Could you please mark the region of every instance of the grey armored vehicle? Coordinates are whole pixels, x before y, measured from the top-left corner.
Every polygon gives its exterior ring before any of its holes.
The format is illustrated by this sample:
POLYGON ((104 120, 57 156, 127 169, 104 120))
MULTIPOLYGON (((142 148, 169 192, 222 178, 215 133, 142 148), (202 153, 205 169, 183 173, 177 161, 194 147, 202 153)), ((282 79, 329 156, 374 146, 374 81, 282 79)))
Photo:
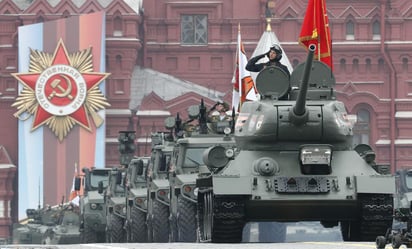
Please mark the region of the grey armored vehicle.
POLYGON ((104 193, 105 202, 106 206, 106 216, 107 220, 106 229, 106 242, 113 243, 119 243, 126 242, 126 232, 124 226, 126 219, 126 198, 125 183, 124 183, 126 168, 113 168, 109 174, 109 183, 104 193))
POLYGON ((71 204, 66 204, 62 206, 62 211, 59 220, 59 224, 48 230, 44 244, 76 244, 80 242, 80 235, 79 228, 80 224, 79 215, 79 210, 71 204))
POLYGON ((168 133, 159 132, 152 135, 152 149, 150 161, 147 170, 147 215, 146 219, 148 232, 148 242, 169 242, 169 206, 170 202, 169 195, 169 182, 167 178, 170 166, 173 148, 174 148, 174 140, 173 135, 168 133))
POLYGON ((83 197, 82 195, 79 202, 80 212, 80 226, 79 230, 82 243, 87 243, 106 242, 106 237, 105 233, 106 227, 106 209, 103 192, 107 188, 110 169, 106 168, 88 168, 86 167, 82 169, 84 174, 81 181, 81 178, 76 178, 75 190, 79 191, 81 188, 80 183, 82 181, 83 197))
POLYGON ((196 218, 197 208, 197 197, 196 180, 200 174, 211 174, 203 162, 203 153, 209 148, 218 145, 228 150, 230 149, 235 150, 234 145, 235 143, 231 133, 233 129, 234 115, 230 121, 218 121, 207 124, 206 109, 202 100, 201 105, 189 107, 189 113, 190 121, 195 119, 199 122, 189 136, 177 139, 173 152, 171 168, 169 171, 170 197, 170 238, 172 242, 193 242, 197 241, 197 222, 196 218), (228 128, 225 135, 223 132, 224 128, 228 128))
POLYGON ((128 167, 127 172, 127 179, 126 196, 127 200, 126 213, 126 220, 127 242, 147 242, 147 227, 146 223, 147 209, 147 189, 146 172, 150 157, 137 157, 132 159, 128 167))
MULTIPOLYGON (((324 227, 334 227, 340 223, 343 241, 375 241, 377 235, 385 234, 386 230, 392 223, 393 197, 395 181, 393 176, 379 173, 375 164, 373 153, 360 154, 352 148, 353 124, 348 117, 344 104, 335 99, 335 80, 330 68, 321 62, 312 60, 315 47, 311 46, 307 61, 297 66, 290 78, 280 68, 273 66, 263 69, 257 76, 256 85, 262 100, 243 103, 235 127, 235 138, 239 154, 223 166, 212 162, 205 164, 212 170, 218 170, 210 178, 198 179, 199 192, 198 197, 199 228, 202 241, 240 243, 245 222, 254 221, 275 221, 284 222, 307 221, 320 221, 324 227)), ((223 151, 209 151, 209 158, 223 158, 225 155, 223 151)))
POLYGON ((13 231, 12 236, 13 244, 47 244, 49 231, 55 226, 59 223, 60 214, 60 210, 59 206, 53 207, 48 206, 44 208, 32 209, 26 209, 27 221, 23 224, 17 223, 13 225, 13 231))

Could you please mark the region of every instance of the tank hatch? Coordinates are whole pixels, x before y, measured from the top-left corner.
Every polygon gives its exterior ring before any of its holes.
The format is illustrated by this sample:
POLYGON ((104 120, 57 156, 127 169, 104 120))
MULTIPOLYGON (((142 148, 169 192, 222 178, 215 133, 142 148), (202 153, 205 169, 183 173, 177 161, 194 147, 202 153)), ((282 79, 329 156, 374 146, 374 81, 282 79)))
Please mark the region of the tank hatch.
MULTIPOLYGON (((312 64, 308 85, 308 91, 306 99, 311 100, 326 100, 335 99, 334 89, 336 82, 335 78, 330 68, 324 63, 320 61, 314 60, 312 64)), ((290 99, 294 101, 297 97, 299 89, 300 84, 301 85, 305 67, 305 63, 300 63, 294 70, 291 76, 290 81, 291 88, 290 99)))
POLYGON ((290 86, 289 80, 289 76, 281 68, 274 66, 270 66, 265 68, 257 75, 256 80, 256 87, 259 93, 263 97, 270 97, 276 99, 281 99, 287 96, 290 86))

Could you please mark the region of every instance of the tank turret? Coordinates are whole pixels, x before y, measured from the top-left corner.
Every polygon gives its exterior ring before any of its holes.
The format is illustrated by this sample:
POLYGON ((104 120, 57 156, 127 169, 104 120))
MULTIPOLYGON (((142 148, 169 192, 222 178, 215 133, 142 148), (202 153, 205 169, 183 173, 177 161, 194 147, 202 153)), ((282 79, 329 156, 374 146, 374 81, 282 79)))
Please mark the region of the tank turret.
POLYGON ((240 149, 259 148, 263 149, 269 146, 280 146, 295 149, 303 143, 313 142, 333 144, 338 149, 345 149, 352 145, 353 125, 343 103, 335 99, 335 79, 329 67, 319 61, 313 61, 315 45, 311 45, 306 61, 297 66, 289 79, 285 72, 278 67, 272 66, 267 67, 260 72, 256 79, 256 87, 261 97, 261 101, 246 102, 242 105, 235 129, 235 137, 240 149))

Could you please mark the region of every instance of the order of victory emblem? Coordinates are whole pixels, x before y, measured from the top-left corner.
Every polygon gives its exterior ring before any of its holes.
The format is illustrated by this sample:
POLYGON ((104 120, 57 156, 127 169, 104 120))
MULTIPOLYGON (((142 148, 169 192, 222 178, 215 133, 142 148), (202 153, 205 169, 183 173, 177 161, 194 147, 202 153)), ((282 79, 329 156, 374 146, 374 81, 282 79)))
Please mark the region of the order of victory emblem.
POLYGON ((22 120, 26 120, 32 115, 34 115, 32 127, 32 131, 45 124, 53 131, 61 142, 76 124, 78 124, 89 131, 91 131, 91 127, 89 116, 90 115, 97 128, 103 124, 103 118, 99 116, 98 111, 110 105, 98 87, 101 82, 110 75, 107 73, 100 73, 92 72, 93 69, 91 48, 86 49, 69 55, 61 38, 53 55, 49 53, 31 49, 30 53, 29 72, 12 74, 17 80, 23 84, 23 88, 16 100, 11 106, 17 107, 17 112, 13 115, 22 120), (27 115, 22 117, 25 112, 27 115))

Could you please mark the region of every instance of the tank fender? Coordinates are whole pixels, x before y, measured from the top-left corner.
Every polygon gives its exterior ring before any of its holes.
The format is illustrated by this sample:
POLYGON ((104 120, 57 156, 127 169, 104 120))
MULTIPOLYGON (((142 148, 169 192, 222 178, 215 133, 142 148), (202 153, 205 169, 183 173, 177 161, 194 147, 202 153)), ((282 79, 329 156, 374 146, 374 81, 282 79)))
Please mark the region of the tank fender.
POLYGON ((380 176, 382 175, 374 175, 372 176, 357 176, 355 177, 355 181, 357 188, 357 192, 360 193, 369 193, 390 194, 394 194, 395 192, 395 177, 388 175, 380 176))
POLYGON ((237 195, 251 195, 252 193, 252 176, 225 175, 222 176, 217 175, 213 177, 213 190, 214 194, 218 195, 223 194, 232 195, 230 194, 237 195))

